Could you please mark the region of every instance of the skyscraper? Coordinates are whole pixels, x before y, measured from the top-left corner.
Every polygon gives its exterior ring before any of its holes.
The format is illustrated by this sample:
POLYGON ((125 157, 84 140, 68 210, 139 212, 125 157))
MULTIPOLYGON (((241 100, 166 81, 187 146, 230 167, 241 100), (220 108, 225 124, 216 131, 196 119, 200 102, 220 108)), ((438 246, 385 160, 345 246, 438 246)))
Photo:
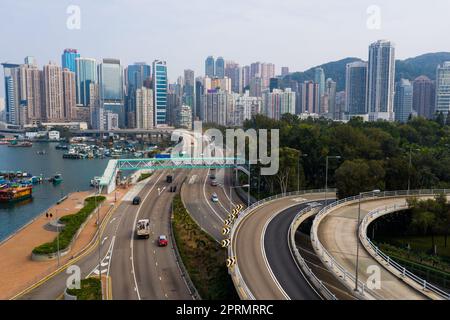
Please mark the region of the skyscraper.
POLYGON ((62 55, 62 68, 64 69, 66 68, 73 72, 76 72, 76 59, 80 57, 80 55, 77 51, 76 49, 65 49, 62 55))
POLYGON ((202 120, 207 122, 225 126, 229 125, 229 115, 234 108, 234 100, 232 95, 222 90, 212 89, 203 95, 202 101, 202 120))
POLYGON ((183 97, 183 105, 189 106, 190 107, 192 112, 194 113, 195 103, 195 74, 193 70, 187 69, 185 70, 184 71, 184 76, 183 97))
POLYGON ((168 85, 167 72, 167 66, 165 61, 155 60, 152 67, 153 71, 153 88, 155 111, 154 109, 155 125, 166 124, 167 100, 168 85))
POLYGON ((242 76, 241 74, 242 82, 242 90, 244 90, 244 88, 248 88, 249 90, 250 80, 250 66, 246 66, 242 67, 242 76))
POLYGON ((76 68, 76 102, 78 106, 88 107, 91 100, 90 97, 90 84, 98 84, 97 75, 97 67, 96 60, 91 58, 75 58, 76 68))
POLYGON ((75 111, 76 105, 76 88, 75 73, 66 68, 62 72, 63 84, 63 88, 64 120, 70 120, 78 118, 75 111))
POLYGON ((225 75, 225 62, 223 58, 224 57, 219 57, 216 59, 215 66, 215 77, 219 78, 223 78, 225 75))
POLYGON ((325 91, 325 76, 323 68, 319 67, 317 68, 315 68, 314 73, 315 71, 314 82, 318 84, 319 84, 319 97, 323 96, 323 95, 325 91))
POLYGON ((5 96, 5 102, 6 122, 10 124, 19 125, 20 118, 19 107, 20 103, 19 82, 19 72, 20 64, 2 63, 4 70, 5 96))
POLYGON ((346 65, 346 85, 345 83, 346 100, 345 113, 351 116, 356 115, 362 115, 367 114, 366 104, 367 76, 367 62, 362 62, 358 61, 346 65))
POLYGON ((50 62, 49 64, 44 66, 43 71, 44 97, 44 102, 46 113, 46 120, 49 122, 59 122, 64 120, 64 107, 63 84, 62 71, 61 67, 54 64, 55 63, 50 62))
POLYGON ((395 120, 403 123, 407 122, 410 116, 413 112, 413 87, 410 81, 406 79, 401 79, 396 85, 394 105, 395 120))
POLYGON ((394 113, 393 106, 394 102, 395 68, 395 49, 393 43, 384 40, 380 40, 370 45, 369 50, 368 73, 366 107, 369 113, 369 120, 374 121, 381 119, 390 121, 394 121, 394 113))
POLYGON ((215 62, 213 56, 208 56, 205 61, 205 76, 212 78, 215 76, 215 62))
POLYGON ((153 99, 153 90, 145 87, 141 87, 134 90, 135 95, 136 95, 135 99, 136 103, 136 128, 148 130, 154 128, 154 117, 153 112, 154 108, 153 99))
POLYGON ((436 106, 435 111, 438 113, 442 112, 446 116, 450 111, 450 61, 442 64, 437 67, 436 82, 436 106))
POLYGON ((143 62, 138 62, 128 66, 125 73, 126 75, 125 79, 126 87, 126 103, 125 107, 126 111, 126 124, 128 128, 136 127, 136 89, 144 87, 149 87, 150 83, 151 75, 151 66, 143 62))
POLYGON ((435 99, 435 83, 426 76, 419 76, 414 80, 413 85, 413 107, 414 111, 418 113, 418 115, 429 119, 432 119, 434 115, 435 99))
POLYGON ((319 114, 320 110, 319 108, 320 104, 319 105, 320 95, 319 84, 312 81, 305 81, 301 87, 302 100, 301 107, 302 105, 301 111, 302 113, 319 114))
POLYGON ((281 67, 281 76, 284 77, 288 75, 289 75, 289 67, 281 67))
POLYGON ((99 89, 100 107, 106 111, 117 114, 118 118, 118 124, 120 128, 124 128, 125 126, 124 98, 123 85, 123 71, 119 59, 103 59, 98 68, 99 84, 99 89))
POLYGON ((232 61, 228 61, 226 62, 225 71, 225 77, 227 77, 231 79, 231 88, 232 92, 237 93, 241 93, 242 91, 242 73, 238 63, 232 61))
POLYGON ((22 123, 32 124, 35 125, 40 123, 45 117, 45 110, 43 110, 43 92, 42 71, 38 69, 35 59, 26 56, 25 61, 25 65, 21 65, 21 76, 22 96, 21 100, 27 100, 25 101, 27 111, 26 116, 28 118, 23 120, 22 123))
POLYGON ((323 103, 325 104, 326 102, 327 110, 321 110, 321 114, 323 114, 329 118, 334 119, 339 116, 337 115, 336 114, 336 89, 337 85, 335 81, 334 81, 330 78, 329 77, 326 81, 325 86, 325 92, 323 97, 323 99, 327 101, 323 103))

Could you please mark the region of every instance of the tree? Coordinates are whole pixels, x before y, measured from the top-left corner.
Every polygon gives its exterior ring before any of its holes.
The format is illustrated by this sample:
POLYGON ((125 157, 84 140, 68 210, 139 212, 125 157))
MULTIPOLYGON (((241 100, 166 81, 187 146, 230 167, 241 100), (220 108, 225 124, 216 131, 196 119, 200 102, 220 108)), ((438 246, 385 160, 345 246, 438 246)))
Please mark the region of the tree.
POLYGON ((339 198, 343 198, 351 196, 357 195, 361 192, 377 189, 384 189, 384 180, 385 172, 381 162, 375 160, 369 161, 361 159, 354 160, 346 160, 336 171, 336 186, 337 184, 339 198))
POLYGON ((283 194, 287 193, 289 186, 292 185, 295 180, 295 175, 297 170, 298 160, 298 151, 294 149, 288 148, 280 148, 279 164, 279 168, 278 172, 275 177, 280 189, 283 194))
POLYGON ((436 117, 436 121, 441 127, 445 125, 445 118, 443 113, 442 111, 438 113, 436 117))

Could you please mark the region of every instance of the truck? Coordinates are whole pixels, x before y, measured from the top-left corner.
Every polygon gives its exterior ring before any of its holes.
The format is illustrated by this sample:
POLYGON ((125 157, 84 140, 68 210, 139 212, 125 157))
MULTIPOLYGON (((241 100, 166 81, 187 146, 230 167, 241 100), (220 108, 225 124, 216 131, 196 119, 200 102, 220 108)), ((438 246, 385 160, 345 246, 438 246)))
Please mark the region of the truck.
POLYGON ((149 219, 142 219, 138 221, 136 225, 136 233, 138 238, 144 238, 148 239, 150 235, 150 223, 149 219))
POLYGON ((171 158, 171 154, 169 153, 159 153, 155 155, 155 158, 158 159, 169 159, 171 158))

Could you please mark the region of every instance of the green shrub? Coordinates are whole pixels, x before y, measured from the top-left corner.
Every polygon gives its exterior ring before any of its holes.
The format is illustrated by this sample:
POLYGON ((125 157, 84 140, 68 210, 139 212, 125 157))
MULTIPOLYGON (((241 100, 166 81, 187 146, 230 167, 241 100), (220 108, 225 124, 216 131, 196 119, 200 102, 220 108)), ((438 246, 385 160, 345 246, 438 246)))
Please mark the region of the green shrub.
POLYGON ((67 292, 69 294, 77 297, 77 300, 102 300, 102 298, 101 281, 97 278, 89 278, 81 280, 80 289, 68 289, 67 292))
MULTIPOLYGON (((98 205, 106 199, 104 196, 97 196, 95 197, 90 197, 86 199, 84 207, 75 214, 65 216, 59 219, 65 226, 59 234, 59 251, 64 250, 68 248, 73 238, 78 231, 81 226, 86 220, 89 215, 95 210, 98 205)), ((33 249, 33 254, 47 254, 56 253, 58 250, 58 238, 57 237, 51 242, 45 243, 33 249)))

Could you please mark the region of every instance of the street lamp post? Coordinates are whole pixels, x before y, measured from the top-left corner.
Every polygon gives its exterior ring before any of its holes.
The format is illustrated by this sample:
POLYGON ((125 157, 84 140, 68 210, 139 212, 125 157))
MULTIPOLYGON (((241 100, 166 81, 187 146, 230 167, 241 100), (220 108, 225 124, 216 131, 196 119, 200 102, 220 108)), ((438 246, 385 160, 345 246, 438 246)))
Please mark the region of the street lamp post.
POLYGON ((299 153, 299 154, 297 166, 297 191, 300 191, 300 158, 304 158, 308 156, 308 154, 300 154, 300 150, 299 153))
POLYGON ((355 287, 354 291, 358 291, 358 279, 359 259, 359 245, 360 247, 359 232, 360 221, 361 211, 361 201, 362 195, 379 193, 381 191, 379 190, 374 190, 370 192, 361 192, 359 193, 358 210, 357 230, 357 239, 356 258, 355 278, 355 287))
POLYGON ((325 186, 325 207, 327 204, 327 199, 328 181, 328 163, 330 158, 333 159, 339 159, 342 157, 340 156, 326 156, 326 169, 325 186))
MULTIPOLYGON (((412 161, 412 147, 410 147, 409 152, 409 157, 408 174, 408 186, 407 188, 408 192, 408 196, 410 192, 411 179, 411 175, 412 161)), ((420 149, 413 149, 416 151, 420 151, 420 149)))

